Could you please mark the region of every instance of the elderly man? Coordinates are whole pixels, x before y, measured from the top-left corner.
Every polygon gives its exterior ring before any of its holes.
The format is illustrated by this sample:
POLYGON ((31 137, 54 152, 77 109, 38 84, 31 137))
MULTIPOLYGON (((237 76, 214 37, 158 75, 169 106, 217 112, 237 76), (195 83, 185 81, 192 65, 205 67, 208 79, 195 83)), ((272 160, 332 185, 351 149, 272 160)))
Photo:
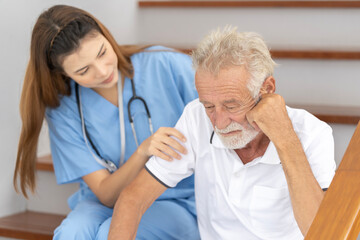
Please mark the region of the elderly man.
POLYGON ((293 109, 286 106, 283 98, 275 93, 275 80, 273 76, 274 63, 266 46, 260 36, 254 33, 238 33, 236 29, 227 27, 223 30, 214 31, 204 39, 193 53, 193 63, 196 70, 195 83, 200 98, 188 104, 176 127, 188 139, 184 144, 188 152, 181 159, 168 162, 154 157, 149 160, 146 167, 126 190, 121 194, 115 208, 109 239, 135 239, 137 226, 146 210, 159 195, 185 178, 195 173, 195 194, 199 228, 203 240, 238 239, 250 240, 255 239, 302 239, 307 232, 329 185, 334 175, 335 167, 332 131, 329 126, 304 110, 293 109))

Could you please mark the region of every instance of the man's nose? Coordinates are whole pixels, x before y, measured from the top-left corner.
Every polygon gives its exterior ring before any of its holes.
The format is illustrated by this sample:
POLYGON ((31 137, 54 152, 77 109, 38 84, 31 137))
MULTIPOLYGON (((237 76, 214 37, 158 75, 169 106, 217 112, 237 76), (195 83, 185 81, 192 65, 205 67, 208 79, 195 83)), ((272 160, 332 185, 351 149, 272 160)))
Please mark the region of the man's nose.
POLYGON ((213 123, 218 129, 223 129, 227 127, 231 122, 231 120, 229 116, 228 117, 228 113, 221 108, 219 108, 214 112, 213 123))

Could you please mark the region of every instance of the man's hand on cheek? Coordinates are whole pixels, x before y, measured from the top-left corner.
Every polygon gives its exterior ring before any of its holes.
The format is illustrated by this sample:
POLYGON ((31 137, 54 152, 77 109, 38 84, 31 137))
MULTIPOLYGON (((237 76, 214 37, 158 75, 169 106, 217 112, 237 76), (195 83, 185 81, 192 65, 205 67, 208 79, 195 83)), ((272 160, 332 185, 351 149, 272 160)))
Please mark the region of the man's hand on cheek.
POLYGON ((246 114, 246 117, 249 122, 254 128, 259 129, 272 141, 276 144, 281 142, 282 140, 286 140, 286 135, 293 133, 293 127, 290 119, 287 112, 285 102, 282 96, 274 93, 267 93, 262 95, 260 100, 255 107, 246 114))

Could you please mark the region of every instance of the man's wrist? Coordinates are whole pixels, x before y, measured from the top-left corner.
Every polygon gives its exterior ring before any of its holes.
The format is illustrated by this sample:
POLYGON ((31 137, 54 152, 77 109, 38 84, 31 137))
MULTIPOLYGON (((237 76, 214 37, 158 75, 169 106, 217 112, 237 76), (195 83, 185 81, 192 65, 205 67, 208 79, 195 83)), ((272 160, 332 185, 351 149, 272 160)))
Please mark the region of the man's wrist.
POLYGON ((273 142, 278 152, 283 152, 287 151, 291 149, 299 146, 299 143, 301 147, 301 145, 300 141, 296 133, 293 129, 291 129, 285 132, 282 131, 282 134, 274 141, 273 142))

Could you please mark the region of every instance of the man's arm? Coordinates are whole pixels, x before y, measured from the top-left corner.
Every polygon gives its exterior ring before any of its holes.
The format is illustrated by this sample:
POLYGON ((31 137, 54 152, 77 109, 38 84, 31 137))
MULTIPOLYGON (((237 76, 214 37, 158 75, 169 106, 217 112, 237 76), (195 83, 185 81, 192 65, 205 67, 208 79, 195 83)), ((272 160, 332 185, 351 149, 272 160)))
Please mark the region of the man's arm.
POLYGON ((110 240, 125 240, 135 239, 139 222, 140 222, 141 218, 144 213, 151 205, 167 188, 159 182, 144 169, 143 169, 131 184, 123 190, 118 199, 114 208, 114 210, 108 238, 110 240))
POLYGON ((300 141, 296 134, 291 121, 288 116, 284 100, 280 95, 274 94, 264 94, 261 101, 258 104, 247 116, 248 120, 252 125, 261 129, 270 139, 274 144, 276 148, 282 164, 286 178, 295 218, 302 233, 305 236, 309 229, 324 196, 324 193, 318 183, 312 171, 300 141))
POLYGON ((304 236, 306 235, 311 225, 325 194, 318 183, 312 171, 306 156, 304 152, 300 141, 295 132, 289 134, 284 138, 287 140, 284 144, 278 145, 276 148, 280 158, 287 182, 295 218, 301 231, 304 236))

